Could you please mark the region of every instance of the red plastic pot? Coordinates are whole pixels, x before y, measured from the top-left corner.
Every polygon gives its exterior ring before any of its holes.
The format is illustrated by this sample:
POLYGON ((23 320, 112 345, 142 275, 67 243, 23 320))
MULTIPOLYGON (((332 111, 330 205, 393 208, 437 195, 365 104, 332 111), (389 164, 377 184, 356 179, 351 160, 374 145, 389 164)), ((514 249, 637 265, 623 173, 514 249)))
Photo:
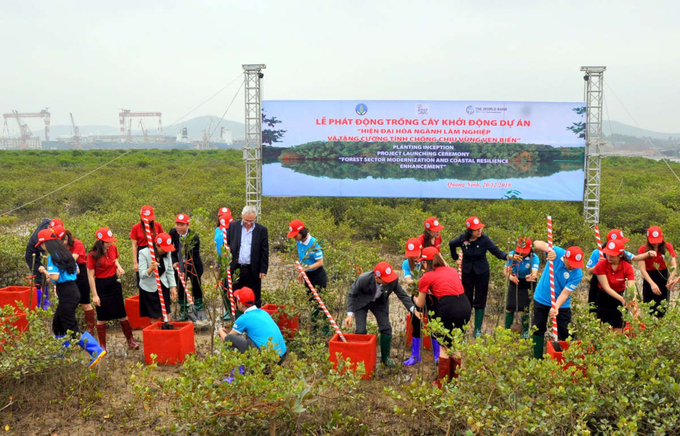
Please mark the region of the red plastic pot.
POLYGON ((261 309, 266 311, 272 317, 279 327, 283 335, 288 338, 293 338, 299 329, 299 319, 298 315, 291 317, 284 313, 279 313, 279 308, 285 308, 285 305, 266 304, 261 307, 261 309))
POLYGON ((35 310, 38 303, 37 288, 33 287, 33 296, 31 300, 30 295, 31 287, 27 286, 10 286, 8 287, 0 288, 0 308, 9 305, 19 308, 17 302, 21 302, 25 311, 29 306, 29 299, 31 304, 30 310, 35 310))
MULTIPOLYGON (((556 351, 553 345, 553 341, 548 341, 547 346, 547 352, 551 357, 551 359, 556 361, 562 366, 563 370, 565 370, 571 367, 575 367, 582 372, 584 378, 586 373, 586 368, 585 364, 579 365, 578 366, 573 362, 567 362, 564 356, 564 352, 568 350, 570 346, 570 342, 566 341, 558 341, 562 351, 556 351)), ((579 358, 585 358, 582 354, 579 358)), ((575 343, 579 344, 582 342, 578 341, 575 343)))
POLYGON ((143 329, 143 346, 146 365, 155 362, 159 364, 174 365, 183 363, 187 355, 195 353, 195 347, 193 323, 189 322, 173 322, 169 323, 175 328, 172 330, 162 330, 161 327, 164 323, 159 321, 143 329), (157 356, 155 360, 150 357, 153 353, 157 356))
POLYGON ((134 296, 125 299, 125 307, 126 311, 130 324, 133 329, 143 329, 151 324, 150 317, 140 317, 140 310, 139 295, 134 296))
MULTIPOLYGON (((17 338, 24 332, 28 330, 28 321, 25 313, 20 311, 19 309, 15 309, 15 315, 11 316, 5 317, 0 318, 0 329, 2 332, 6 332, 10 331, 10 326, 16 327, 16 331, 12 335, 13 338, 17 338)), ((4 341, 0 341, 0 352, 3 351, 3 345, 4 341)))
POLYGON ((371 379, 375 371, 376 361, 376 353, 377 335, 343 334, 347 342, 342 341, 337 332, 331 339, 329 343, 329 360, 334 363, 334 369, 337 369, 338 359, 335 353, 340 353, 341 360, 350 359, 351 364, 350 369, 354 372, 359 362, 364 362, 366 372, 361 378, 365 380, 371 379))
MULTIPOLYGON (((411 314, 408 314, 406 320, 405 342, 406 346, 410 346, 412 342, 413 336, 412 337, 413 330, 411 322, 411 314)), ((432 347, 431 338, 429 335, 424 338, 423 344, 423 348, 430 350, 432 347)), ((421 325, 421 339, 423 335, 422 332, 422 322, 421 325)), ((426 315, 424 315, 424 319, 427 320, 426 315)))

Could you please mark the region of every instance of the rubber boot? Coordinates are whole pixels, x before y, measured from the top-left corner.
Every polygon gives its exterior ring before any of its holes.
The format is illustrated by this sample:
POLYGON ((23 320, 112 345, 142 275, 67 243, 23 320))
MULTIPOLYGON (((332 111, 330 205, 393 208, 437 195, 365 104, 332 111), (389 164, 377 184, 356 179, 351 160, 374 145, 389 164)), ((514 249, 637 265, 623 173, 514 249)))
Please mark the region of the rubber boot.
POLYGON ((188 304, 186 300, 183 300, 178 302, 180 307, 180 314, 179 321, 182 322, 187 321, 188 304))
POLYGON ((528 313, 524 313, 526 314, 523 314, 521 319, 522 327, 522 332, 520 337, 523 339, 528 339, 529 337, 530 325, 530 316, 528 313))
POLYGON ((411 366, 417 363, 421 362, 421 338, 412 338, 412 353, 408 360, 407 360, 402 363, 406 366, 411 366))
POLYGON ((432 347, 434 359, 434 364, 438 364, 440 356, 440 345, 437 339, 431 338, 432 347))
POLYGON ((514 321, 514 313, 512 312, 505 312, 505 321, 504 328, 506 329, 510 329, 514 321))
MULTIPOLYGON (((231 307, 228 292, 228 288, 224 287, 223 289, 222 287, 222 297, 225 310, 224 316, 223 314, 221 318, 225 321, 227 321, 232 319, 231 314, 231 307)), ((226 285, 226 281, 224 284, 226 285)))
POLYGON ((533 345, 534 358, 538 359, 542 359, 543 358, 543 354, 544 344, 545 339, 544 335, 534 335, 533 334, 532 339, 534 346, 533 345))
POLYGON ((454 378, 458 378, 459 375, 458 370, 461 366, 462 362, 462 359, 460 358, 451 357, 450 360, 451 360, 450 369, 450 376, 452 381, 453 379, 454 378))
POLYGON ((102 348, 106 350, 106 324, 97 324, 96 326, 98 338, 99 340, 99 344, 102 348))
POLYGON ((485 310, 486 309, 474 309, 475 318, 474 323, 475 324, 474 331, 474 337, 477 338, 481 336, 482 334, 482 328, 485 310))
POLYGON ((136 343, 133 337, 132 333, 132 329, 130 325, 129 320, 124 320, 126 321, 119 321, 120 324, 127 341, 129 348, 135 350, 139 349, 139 344, 136 343))
POLYGON ((46 310, 48 309, 50 304, 49 297, 49 287, 46 291, 43 297, 43 292, 42 287, 37 287, 37 308, 42 308, 40 309, 46 310), (44 301, 43 300, 44 297, 44 301))
POLYGON ((89 333, 94 336, 95 332, 95 311, 96 310, 93 309, 89 310, 85 310, 84 313, 86 324, 86 328, 89 333))
POLYGON ((391 341, 392 335, 380 334, 381 356, 381 360, 382 364, 389 367, 393 367, 396 365, 392 362, 390 358, 391 345, 391 341))
POLYGON ((437 380, 432 383, 435 387, 442 388, 442 382, 450 377, 451 371, 451 364, 452 362, 450 358, 446 357, 440 357, 438 365, 438 376, 437 380))
POLYGON ((100 359, 106 355, 106 350, 99 345, 93 336, 90 333, 86 332, 82 334, 82 335, 78 345, 91 355, 92 360, 88 366, 90 368, 94 367, 99 363, 100 359))

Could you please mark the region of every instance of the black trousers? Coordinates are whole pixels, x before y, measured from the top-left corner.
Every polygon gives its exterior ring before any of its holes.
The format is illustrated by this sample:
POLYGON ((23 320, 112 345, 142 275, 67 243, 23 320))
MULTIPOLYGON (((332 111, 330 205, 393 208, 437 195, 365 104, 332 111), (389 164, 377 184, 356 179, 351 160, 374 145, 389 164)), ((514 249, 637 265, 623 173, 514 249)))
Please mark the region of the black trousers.
POLYGON ((385 335, 392 335, 392 329, 389 317, 389 300, 383 296, 378 298, 378 299, 359 309, 355 310, 354 315, 356 323, 355 334, 367 334, 367 330, 366 326, 368 311, 372 312, 376 319, 378 324, 379 332, 385 335))
POLYGON ((598 283, 598 279, 596 275, 593 275, 590 281, 590 284, 588 297, 589 313, 597 313, 599 304, 599 297, 600 291, 598 283))
POLYGON ((462 283, 467 297, 472 306, 476 309, 485 309, 487 301, 489 280, 490 278, 490 270, 482 274, 476 274, 474 270, 469 273, 462 273, 462 283))
MULTIPOLYGON (((245 353, 249 349, 253 348, 259 350, 259 348, 249 337, 245 337, 242 335, 231 333, 225 337, 224 342, 228 344, 233 348, 237 350, 241 353, 245 353)), ((287 352, 280 357, 280 359, 277 364, 280 365, 286 360, 287 352)))
POLYGON ((651 287, 647 281, 643 281, 643 302, 647 303, 652 302, 650 310, 651 314, 659 318, 663 317, 665 315, 665 311, 660 306, 661 302, 665 300, 668 301, 669 297, 667 286, 667 282, 669 275, 668 269, 661 270, 647 270, 647 272, 654 283, 656 283, 661 292, 661 295, 657 295, 653 293, 651 287))
POLYGON ((261 294, 261 280, 259 277, 259 272, 254 270, 251 265, 246 265, 239 264, 231 271, 233 279, 236 271, 239 271, 238 281, 233 282, 233 290, 235 291, 243 287, 248 287, 253 290, 255 297, 255 303, 258 308, 262 307, 261 294))
MULTIPOLYGON (((413 314, 411 314, 412 337, 417 339, 421 338, 421 321, 413 314)), ((435 298, 430 294, 426 294, 426 307, 428 312, 435 310, 435 298)), ((425 307, 421 311, 425 312, 425 307)), ((415 310, 418 310, 417 306, 415 310)), ((415 307, 415 300, 414 305, 415 307)))
POLYGON ((90 287, 87 272, 86 264, 79 264, 79 272, 77 278, 75 282, 78 288, 80 295, 80 304, 91 304, 90 292, 91 294, 90 287))
POLYGON ((506 311, 511 312, 529 312, 530 302, 529 294, 530 284, 525 278, 519 278, 517 285, 511 281, 509 281, 507 293, 506 311))
POLYGON ((56 285, 58 300, 58 304, 52 322, 52 329, 54 334, 58 336, 65 335, 68 330, 74 333, 80 332, 76 317, 76 310, 80 302, 80 293, 74 280, 70 282, 60 283, 56 285))
MULTIPOLYGON (((545 334, 547 330, 547 325, 549 321, 549 316, 550 306, 546 306, 535 301, 534 302, 533 326, 538 327, 534 334, 534 335, 541 336, 545 334)), ((568 326, 571 320, 571 309, 562 307, 559 311, 557 317, 558 339, 563 341, 567 339, 569 335, 568 326)), ((552 324, 550 324, 550 328, 552 331, 552 324)))
MULTIPOLYGON (((446 329, 452 332, 454 328, 461 329, 469 322, 471 316, 472 308, 470 303, 464 295, 449 295, 435 301, 434 313, 436 317, 440 319, 446 329)), ((449 347, 453 344, 451 338, 446 337, 439 339, 443 345, 449 347)))

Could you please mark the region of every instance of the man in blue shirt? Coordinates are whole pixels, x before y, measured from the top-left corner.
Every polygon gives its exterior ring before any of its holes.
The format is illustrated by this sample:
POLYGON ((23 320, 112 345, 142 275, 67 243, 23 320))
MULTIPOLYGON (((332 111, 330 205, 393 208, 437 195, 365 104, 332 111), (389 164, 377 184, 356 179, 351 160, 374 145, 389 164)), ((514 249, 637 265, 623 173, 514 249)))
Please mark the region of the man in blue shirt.
POLYGON ((554 269, 555 309, 551 309, 550 276, 547 265, 534 292, 534 308, 533 325, 536 329, 532 338, 534 345, 534 357, 540 359, 543 355, 544 337, 549 320, 556 315, 558 331, 558 340, 565 340, 569 337, 568 325, 571 320, 570 294, 575 290, 584 275, 582 271, 584 255, 582 249, 576 246, 570 247, 566 250, 555 245, 551 251, 545 241, 534 241, 534 250, 547 253, 547 261, 553 260, 554 269))
POLYGON ((285 358, 287 350, 284 339, 278 326, 267 312, 255 306, 255 296, 253 290, 247 287, 243 287, 235 292, 237 308, 244 313, 238 318, 230 332, 223 328, 219 328, 218 333, 219 337, 224 341, 230 343, 232 347, 243 353, 250 348, 261 349, 271 342, 281 358, 278 364, 281 364, 285 358), (247 337, 243 337, 244 333, 247 337))

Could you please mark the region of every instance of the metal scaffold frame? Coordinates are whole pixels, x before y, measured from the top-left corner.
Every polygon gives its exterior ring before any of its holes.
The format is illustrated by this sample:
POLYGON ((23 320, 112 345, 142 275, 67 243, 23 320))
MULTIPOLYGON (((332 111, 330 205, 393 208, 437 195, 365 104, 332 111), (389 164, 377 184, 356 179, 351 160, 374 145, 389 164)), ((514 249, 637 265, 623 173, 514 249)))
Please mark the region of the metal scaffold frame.
POLYGON ((245 162, 246 200, 246 205, 252 205, 256 208, 258 217, 261 211, 262 179, 262 135, 261 80, 264 76, 262 70, 266 68, 266 64, 243 64, 245 87, 245 144, 243 148, 243 158, 245 162))
POLYGON ((586 108, 586 146, 585 181, 583 207, 584 215, 584 222, 592 227, 599 223, 600 209, 601 165, 601 145, 603 144, 602 129, 603 103, 603 74, 606 69, 606 66, 582 66, 580 70, 584 72, 586 108))

